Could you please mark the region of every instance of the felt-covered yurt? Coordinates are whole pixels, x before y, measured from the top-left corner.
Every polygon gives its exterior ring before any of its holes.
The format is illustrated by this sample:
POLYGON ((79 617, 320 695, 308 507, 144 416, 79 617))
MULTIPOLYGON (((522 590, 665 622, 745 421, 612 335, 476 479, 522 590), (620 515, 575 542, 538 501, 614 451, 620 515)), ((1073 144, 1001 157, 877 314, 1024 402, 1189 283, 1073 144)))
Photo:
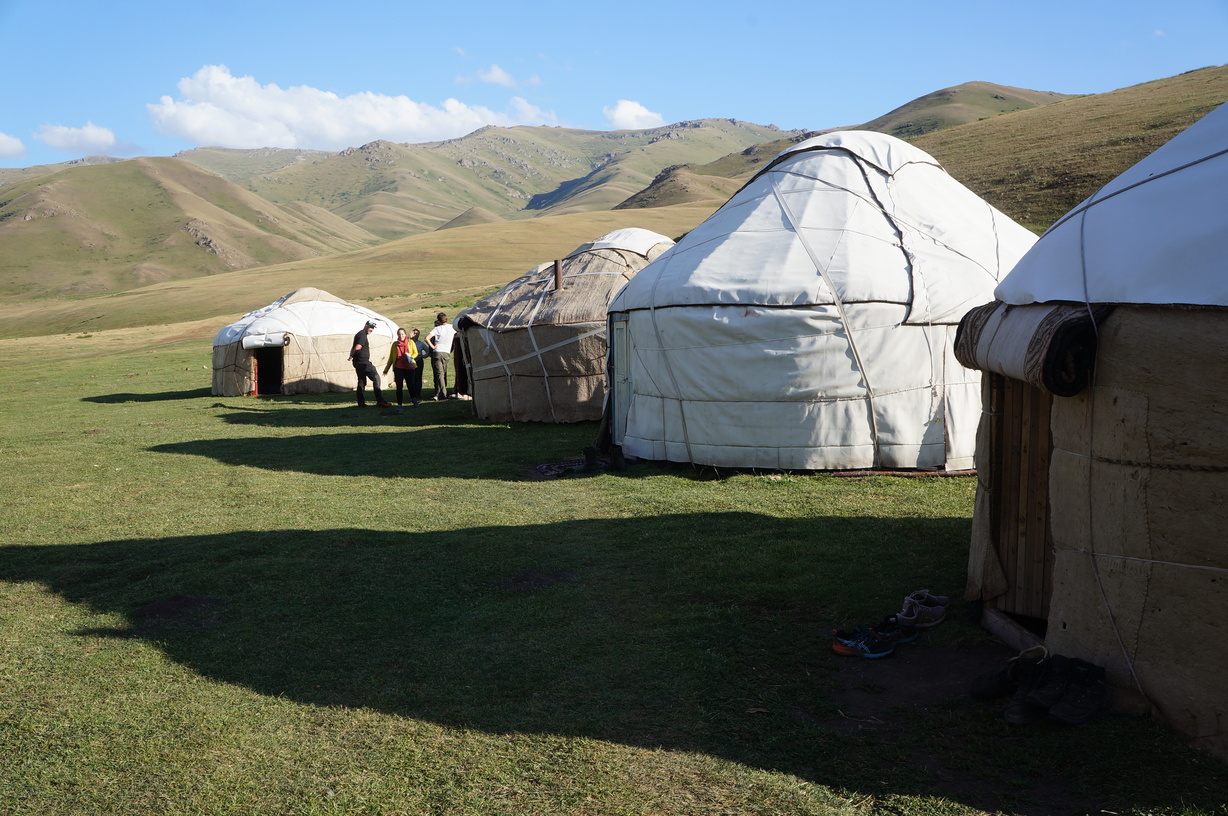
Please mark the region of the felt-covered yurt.
POLYGON ((1228 373, 1228 107, 1223 105, 1114 180, 1054 224, 996 289, 996 300, 967 314, 960 328, 958 357, 986 372, 986 413, 977 454, 978 489, 966 595, 986 605, 987 624, 1030 629, 1051 651, 1104 667, 1118 707, 1148 710, 1192 741, 1228 759, 1228 624, 1228 373))
POLYGON ((611 297, 629 280, 674 243, 671 239, 645 229, 624 227, 582 245, 560 260, 544 263, 461 312, 456 319, 469 390, 478 417, 496 421, 534 421, 562 423, 599 419, 605 395, 606 315, 611 297))
POLYGON ((378 326, 371 334, 371 361, 381 368, 397 329, 393 322, 372 310, 356 305, 316 288, 301 288, 260 309, 251 312, 220 330, 214 339, 212 394, 222 396, 311 393, 354 390, 357 375, 348 359, 355 334, 370 320, 378 326))
POLYGON ((880 133, 849 131, 814 137, 783 151, 716 212, 629 282, 611 302, 611 440, 626 456, 730 467, 781 469, 964 469, 972 467, 976 427, 980 412, 980 376, 959 365, 952 352, 955 327, 968 309, 991 298, 994 286, 1035 241, 1035 236, 957 182, 928 153, 880 133))

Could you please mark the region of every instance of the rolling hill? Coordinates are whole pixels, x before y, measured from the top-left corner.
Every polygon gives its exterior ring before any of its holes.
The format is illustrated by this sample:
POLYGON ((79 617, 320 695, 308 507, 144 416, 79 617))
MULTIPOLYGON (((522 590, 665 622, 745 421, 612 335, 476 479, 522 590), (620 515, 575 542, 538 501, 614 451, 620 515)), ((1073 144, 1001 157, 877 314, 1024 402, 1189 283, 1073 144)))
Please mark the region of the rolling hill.
MULTIPOLYGON (((486 128, 461 139, 417 146, 377 142, 337 154, 203 149, 194 158, 214 168, 212 172, 182 157, 79 164, 0 185, 0 324, 4 335, 86 330, 233 315, 261 305, 301 285, 316 285, 352 299, 399 296, 401 306, 443 305, 495 286, 616 226, 642 226, 675 237, 694 226, 790 143, 811 136, 717 119, 646 131, 604 133, 550 128, 486 128), (417 233, 389 240, 400 229, 417 233)), ((967 185, 1037 233, 1101 185, 1228 98, 1228 67, 1222 65, 1094 96, 1068 97, 909 137, 967 185)), ((968 94, 930 95, 965 108, 968 95, 1003 106, 1001 87, 969 82, 968 94)), ((885 127, 905 120, 890 115, 880 118, 885 127)))
POLYGON ((129 289, 160 281, 181 279, 353 250, 379 243, 381 239, 321 208, 296 202, 281 207, 194 165, 171 158, 146 158, 73 168, 0 188, 0 241, 5 249, 0 268, 0 296, 21 298, 86 295, 129 289))
MULTIPOLYGON (((1228 99, 1228 66, 1210 67, 1098 95, 1060 97, 1053 101, 966 122, 905 139, 931 154, 957 179, 1028 228, 1038 233, 1103 185, 1228 99)), ((668 168, 651 185, 617 206, 627 208, 707 203, 731 181, 735 191, 767 162, 795 142, 814 134, 803 134, 757 145, 708 164, 668 168)), ((864 126, 875 124, 887 129, 914 121, 916 111, 935 111, 935 99, 964 107, 969 96, 993 99, 1008 88, 978 82, 926 96, 927 102, 905 106, 864 126), (960 89, 976 92, 948 94, 960 89)), ((1008 96, 1001 104, 1015 104, 1008 96)))

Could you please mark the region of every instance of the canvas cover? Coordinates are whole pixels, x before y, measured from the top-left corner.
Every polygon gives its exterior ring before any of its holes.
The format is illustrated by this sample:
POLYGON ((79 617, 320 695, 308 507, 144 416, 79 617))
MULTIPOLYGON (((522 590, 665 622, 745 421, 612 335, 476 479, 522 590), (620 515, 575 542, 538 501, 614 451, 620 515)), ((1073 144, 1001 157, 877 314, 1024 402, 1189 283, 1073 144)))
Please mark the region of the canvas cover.
MULTIPOLYGON (((1228 696, 1224 695, 1228 656, 1214 645, 1228 635, 1228 551, 1221 534, 1228 522, 1228 412, 1224 400, 1228 352, 1228 106, 1222 106, 1119 177, 1054 225, 997 288, 1001 309, 1045 310, 1052 306, 1108 316, 1095 322, 1095 358, 1086 389, 1073 396, 1055 398, 1048 418, 1053 447, 1048 472, 1048 530, 1054 552, 1046 640, 1050 650, 1104 666, 1118 702, 1137 700, 1188 739, 1228 760, 1228 696)), ((969 565, 968 597, 990 599, 1006 591, 988 520, 994 509, 984 485, 978 486, 969 565)), ((1012 353, 1005 347, 975 363, 986 370, 1000 370, 1012 353)), ((989 466, 993 452, 988 445, 978 450, 978 471, 989 466)), ((1030 540, 1023 545, 1032 552, 1049 544, 1030 540)))
POLYGON ((544 263, 458 314, 455 323, 461 336, 470 389, 477 416, 494 421, 572 422, 599 419, 605 395, 606 313, 611 296, 647 264, 674 244, 670 238, 641 228, 623 228, 583 244, 558 262, 562 288, 556 288, 555 262, 544 263))
POLYGON ((996 290, 995 298, 1009 304, 1060 301, 1107 303, 1186 304, 1228 306, 1228 276, 1224 272, 1224 260, 1228 255, 1228 234, 1223 217, 1228 210, 1228 104, 1220 106, 1104 187, 1049 228, 1043 238, 996 290))
POLYGON ((371 359, 379 368, 386 357, 396 330, 395 324, 384 316, 318 289, 309 287, 299 289, 260 309, 251 312, 220 330, 214 339, 212 393, 218 396, 235 396, 253 393, 256 387, 255 350, 262 348, 283 346, 281 394, 353 390, 356 385, 355 371, 348 358, 354 336, 370 319, 378 325, 371 335, 371 359))
POLYGON ((617 443, 628 455, 721 466, 787 469, 904 468, 960 469, 972 466, 975 431, 980 410, 979 375, 960 366, 952 353, 956 325, 967 310, 990 300, 995 285, 1034 242, 1035 236, 958 183, 928 153, 880 133, 849 131, 818 136, 785 150, 718 211, 627 284, 610 305, 612 320, 625 320, 629 344, 624 360, 614 351, 614 376, 627 382, 615 400, 617 443))

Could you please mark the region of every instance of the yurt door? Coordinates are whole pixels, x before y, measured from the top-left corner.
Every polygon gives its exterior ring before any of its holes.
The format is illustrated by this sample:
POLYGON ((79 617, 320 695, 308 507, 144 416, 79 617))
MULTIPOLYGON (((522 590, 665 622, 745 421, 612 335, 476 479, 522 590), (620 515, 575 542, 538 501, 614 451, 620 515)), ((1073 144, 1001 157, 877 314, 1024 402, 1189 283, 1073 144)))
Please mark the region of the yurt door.
POLYGON ((627 328, 627 313, 610 314, 609 333, 609 340, 611 359, 611 387, 612 391, 611 432, 613 445, 621 445, 625 433, 627 414, 631 400, 630 365, 630 340, 627 328))
POLYGON ((284 346, 276 346, 254 349, 256 386, 255 391, 257 395, 273 395, 282 393, 284 346))

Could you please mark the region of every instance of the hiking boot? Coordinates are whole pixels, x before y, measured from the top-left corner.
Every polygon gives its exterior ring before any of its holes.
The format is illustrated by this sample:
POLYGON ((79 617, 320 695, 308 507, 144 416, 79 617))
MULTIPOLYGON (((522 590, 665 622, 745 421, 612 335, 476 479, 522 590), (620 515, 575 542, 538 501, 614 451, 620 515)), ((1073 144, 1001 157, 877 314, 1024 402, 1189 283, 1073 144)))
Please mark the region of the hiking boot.
POLYGON ((1080 724, 1097 716, 1110 708, 1110 695, 1104 668, 1076 658, 1070 661, 1067 670, 1067 681, 1064 696, 1048 710, 1051 717, 1067 724, 1080 724))
POLYGON ((1043 646, 1037 646, 1022 652, 1018 655, 1009 659, 1001 669, 985 671, 973 679, 970 685, 970 695, 979 699, 991 699, 1014 693, 1019 684, 1018 671, 1018 663, 1021 658, 1032 658, 1045 655, 1045 650, 1043 646))
POLYGON ((839 640, 833 640, 832 649, 836 654, 847 656, 856 656, 866 658, 878 658, 890 656, 894 651, 895 645, 878 639, 872 632, 867 630, 862 636, 849 643, 844 643, 839 640))
POLYGON ((1028 697, 1044 678, 1049 668, 1049 656, 1044 646, 1037 646, 1023 652, 1015 659, 1015 672, 1017 680, 1017 687, 1004 712, 1004 718, 1009 725, 1024 725, 1032 723, 1045 716, 1047 709, 1028 701, 1028 697))
POLYGON ((1026 698, 1028 703, 1048 710, 1064 697, 1069 677, 1068 671, 1071 661, 1068 657, 1061 655, 1051 655, 1048 668, 1044 675, 1036 684, 1026 698))

